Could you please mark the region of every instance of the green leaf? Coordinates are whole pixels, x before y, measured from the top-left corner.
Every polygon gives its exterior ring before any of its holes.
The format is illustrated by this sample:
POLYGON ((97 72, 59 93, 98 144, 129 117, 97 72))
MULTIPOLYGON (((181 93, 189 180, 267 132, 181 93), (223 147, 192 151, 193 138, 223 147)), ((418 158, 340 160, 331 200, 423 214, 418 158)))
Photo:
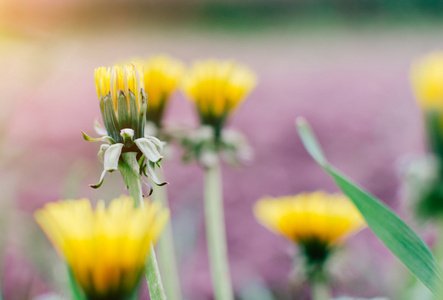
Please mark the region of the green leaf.
POLYGON ((308 123, 303 118, 297 118, 297 124, 298 132, 307 151, 326 172, 331 176, 342 191, 345 194, 351 199, 366 221, 369 227, 385 245, 411 272, 420 281, 430 290, 434 293, 437 293, 441 284, 441 271, 432 253, 418 235, 391 210, 374 196, 370 194, 347 178, 328 163, 308 123))

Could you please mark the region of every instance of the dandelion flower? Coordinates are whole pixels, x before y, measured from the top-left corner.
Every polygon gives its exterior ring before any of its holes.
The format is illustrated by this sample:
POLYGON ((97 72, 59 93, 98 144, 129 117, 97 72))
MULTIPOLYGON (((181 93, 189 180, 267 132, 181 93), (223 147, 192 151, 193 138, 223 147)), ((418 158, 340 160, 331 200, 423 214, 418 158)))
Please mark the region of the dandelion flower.
POLYGON ((411 79, 414 92, 420 106, 425 110, 443 110, 443 52, 435 52, 437 53, 432 53, 414 62, 411 71, 411 79))
POLYGON ((151 204, 147 203, 145 209, 135 208, 133 198, 123 196, 112 201, 107 209, 103 200, 99 201, 95 210, 92 209, 90 201, 86 199, 61 201, 56 203, 50 203, 35 213, 35 218, 59 253, 61 257, 65 259, 76 281, 84 292, 88 300, 124 299, 133 293, 143 271, 145 259, 149 251, 151 243, 155 243, 169 217, 169 212, 155 203, 151 204))
POLYGON ((227 118, 231 115, 250 93, 256 85, 256 78, 253 72, 246 67, 233 61, 223 61, 211 59, 213 60, 199 61, 195 63, 185 78, 183 84, 185 93, 190 100, 195 104, 202 124, 212 126, 217 134, 219 134, 227 118))
POLYGON ((263 225, 272 231, 285 237, 299 245, 305 253, 308 259, 312 262, 322 262, 326 259, 330 249, 335 245, 344 241, 346 238, 364 228, 365 224, 363 219, 358 211, 346 196, 339 194, 329 194, 320 191, 311 193, 304 193, 293 196, 288 196, 277 198, 263 198, 256 203, 254 209, 254 213, 258 221, 263 225))

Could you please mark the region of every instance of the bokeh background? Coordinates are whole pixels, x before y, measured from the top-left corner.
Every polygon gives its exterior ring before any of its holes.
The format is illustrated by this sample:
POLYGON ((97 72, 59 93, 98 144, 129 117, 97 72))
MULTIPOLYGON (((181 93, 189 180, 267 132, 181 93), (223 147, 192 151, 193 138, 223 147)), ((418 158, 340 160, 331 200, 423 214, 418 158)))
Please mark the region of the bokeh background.
MULTIPOLYGON (((408 214, 399 174, 403 160, 423 154, 425 148, 421 115, 414 101, 409 82, 409 67, 414 59, 429 52, 443 49, 443 1, 439 0, 255 0, 230 1, 182 0, 152 1, 22 0, 1 0, 0 5, 0 199, 1 282, 6 300, 32 299, 49 292, 63 293, 67 285, 64 266, 32 218, 33 211, 47 202, 65 198, 109 199, 124 192, 118 173, 110 174, 100 190, 92 190, 87 185, 97 181, 102 168, 96 156, 98 145, 84 142, 80 131, 93 132, 93 120, 100 117, 93 76, 95 66, 107 66, 130 57, 166 53, 181 59, 189 65, 195 59, 213 57, 234 59, 247 65, 256 72, 260 83, 232 119, 230 126, 244 132, 256 152, 254 160, 244 167, 223 169, 227 232, 232 276, 239 300, 290 299, 291 284, 303 290, 302 280, 293 271, 295 250, 291 244, 260 226, 253 217, 251 206, 263 195, 279 196, 314 190, 336 191, 334 184, 307 155, 296 133, 294 121, 297 116, 304 116, 314 128, 331 162, 397 211, 432 244, 432 232, 423 224, 419 224, 408 214)), ((195 165, 180 164, 180 151, 176 149, 174 157, 164 164, 169 193, 183 288, 188 300, 212 299, 210 277, 203 224, 202 201, 202 171, 195 165)), ((407 272, 369 231, 365 230, 353 238, 334 258, 334 294, 371 297, 380 296, 395 297, 408 279, 407 272)), ((174 96, 166 115, 169 123, 196 124, 196 116, 189 103, 179 91, 174 96)), ((147 286, 141 286, 141 294, 147 295, 147 286)))

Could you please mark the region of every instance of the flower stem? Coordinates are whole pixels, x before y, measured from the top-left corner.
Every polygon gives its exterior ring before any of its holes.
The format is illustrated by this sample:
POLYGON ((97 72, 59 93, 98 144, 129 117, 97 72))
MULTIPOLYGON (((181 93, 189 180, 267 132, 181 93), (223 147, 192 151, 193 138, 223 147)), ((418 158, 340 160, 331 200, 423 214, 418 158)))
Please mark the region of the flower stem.
MULTIPOLYGON (((164 283, 165 287, 165 291, 168 299, 178 300, 182 299, 179 276, 177 265, 171 222, 169 221, 166 225, 158 241, 159 259, 161 269, 165 279, 164 283)), ((161 203, 165 207, 169 208, 168 197, 166 188, 154 186, 153 198, 161 203)), ((162 174, 157 174, 158 179, 163 182, 162 174)))
POLYGON ((234 298, 230 277, 229 265, 227 255, 227 250, 225 229, 223 203, 221 168, 219 162, 205 169, 204 195, 205 207, 206 231, 212 280, 214 288, 215 300, 233 300, 234 298))
MULTIPOLYGON (((124 162, 119 163, 119 169, 129 190, 131 197, 133 197, 136 206, 144 207, 143 196, 139 174, 139 166, 137 161, 135 152, 127 152, 122 154, 124 162)), ((146 277, 148 285, 150 296, 152 300, 165 300, 167 299, 164 291, 153 245, 151 244, 145 266, 146 277)))
POLYGON ((330 293, 329 288, 327 283, 324 279, 318 278, 317 279, 313 279, 311 282, 311 296, 312 300, 329 300, 330 298, 330 293))

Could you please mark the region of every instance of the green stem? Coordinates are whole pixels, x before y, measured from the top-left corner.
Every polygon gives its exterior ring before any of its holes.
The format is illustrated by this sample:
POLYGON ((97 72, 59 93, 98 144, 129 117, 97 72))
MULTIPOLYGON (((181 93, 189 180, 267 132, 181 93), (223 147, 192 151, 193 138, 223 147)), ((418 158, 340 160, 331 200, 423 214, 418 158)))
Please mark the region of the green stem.
POLYGON ((319 278, 317 279, 313 279, 311 282, 311 296, 312 300, 329 300, 330 298, 330 294, 329 287, 327 283, 324 279, 319 278))
POLYGON ((229 265, 228 261, 225 229, 223 205, 222 182, 220 165, 218 162, 205 170, 205 180, 204 193, 205 209, 206 231, 212 280, 214 288, 215 300, 233 300, 234 298, 230 277, 229 265))
MULTIPOLYGON (((182 299, 179 276, 177 265, 171 222, 168 222, 165 227, 158 241, 158 245, 160 266, 165 280, 164 282, 165 290, 168 299, 178 300, 182 299)), ((161 203, 165 207, 169 208, 168 197, 166 188, 154 186, 153 198, 161 203)), ((157 174, 158 178, 163 182, 162 174, 157 174)))
MULTIPOLYGON (((139 166, 137 161, 135 152, 127 152, 122 154, 124 162, 119 164, 119 169, 129 190, 131 197, 133 197, 136 206, 144 207, 143 196, 139 174, 139 166)), ((146 277, 148 285, 150 296, 152 300, 165 300, 167 299, 164 291, 153 245, 151 244, 145 267, 146 277)))

